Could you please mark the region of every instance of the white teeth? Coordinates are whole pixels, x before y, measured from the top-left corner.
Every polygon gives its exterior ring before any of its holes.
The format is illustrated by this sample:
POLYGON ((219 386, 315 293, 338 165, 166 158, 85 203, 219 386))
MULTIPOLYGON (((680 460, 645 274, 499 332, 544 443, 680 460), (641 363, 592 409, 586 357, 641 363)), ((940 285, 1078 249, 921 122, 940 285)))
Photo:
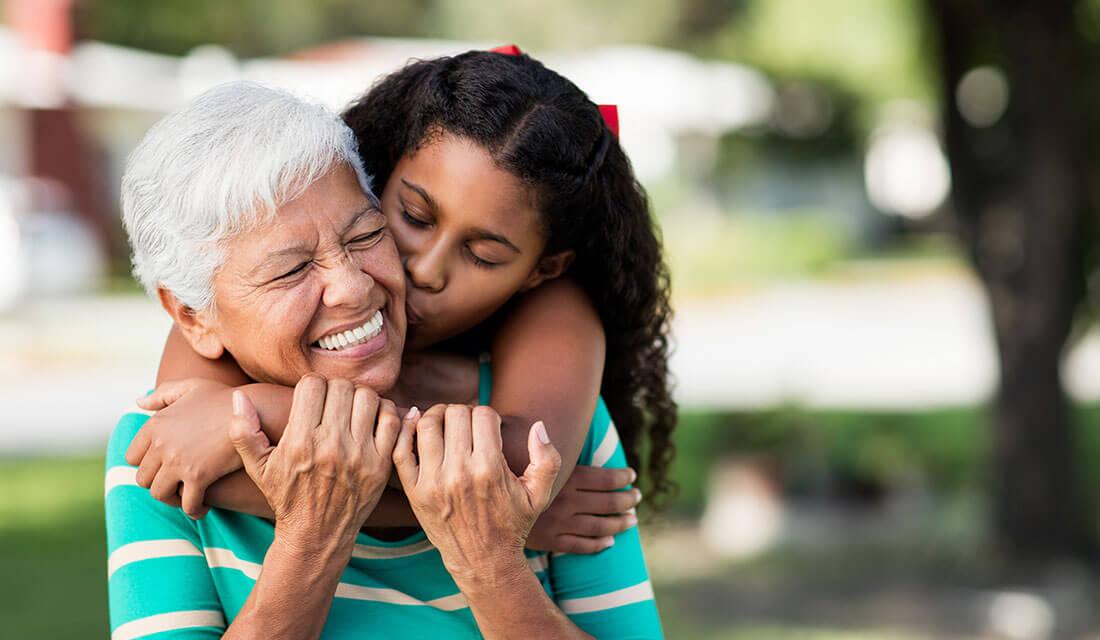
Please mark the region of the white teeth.
POLYGON ((317 341, 317 345, 326 350, 338 350, 360 344, 378 335, 383 325, 383 316, 379 309, 369 320, 359 327, 322 337, 317 341))

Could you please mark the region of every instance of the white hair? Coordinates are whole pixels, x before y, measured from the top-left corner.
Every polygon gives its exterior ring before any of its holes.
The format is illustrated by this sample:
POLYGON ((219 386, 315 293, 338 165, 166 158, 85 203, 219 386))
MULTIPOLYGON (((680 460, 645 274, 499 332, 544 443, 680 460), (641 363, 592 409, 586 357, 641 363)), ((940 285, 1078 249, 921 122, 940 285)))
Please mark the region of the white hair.
POLYGON ((286 92, 249 82, 235 82, 214 87, 156 123, 129 157, 122 182, 121 199, 123 222, 132 248, 134 275, 151 295, 163 286, 193 310, 205 309, 213 300, 212 279, 224 260, 224 241, 273 217, 279 207, 299 196, 312 184, 343 163, 353 169, 366 196, 376 201, 358 154, 355 135, 340 118, 320 105, 310 104, 286 92))

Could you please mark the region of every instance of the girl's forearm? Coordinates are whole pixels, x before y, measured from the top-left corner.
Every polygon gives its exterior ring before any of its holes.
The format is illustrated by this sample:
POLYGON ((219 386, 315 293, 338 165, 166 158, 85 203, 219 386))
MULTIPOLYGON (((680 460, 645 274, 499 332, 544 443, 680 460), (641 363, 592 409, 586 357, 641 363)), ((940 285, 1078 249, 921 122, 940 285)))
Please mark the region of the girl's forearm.
POLYGON ((157 385, 169 381, 191 378, 202 378, 216 381, 231 386, 247 385, 251 381, 228 353, 218 360, 211 360, 201 356, 193 350, 190 344, 176 325, 173 325, 165 345, 157 375, 157 385))
MULTIPOLYGON (((209 487, 206 494, 206 503, 212 506, 271 519, 274 515, 272 509, 259 489, 243 470, 229 475, 216 482, 209 487)), ((381 497, 378 504, 363 525, 369 528, 382 528, 418 526, 418 523, 402 491, 387 487, 381 497)))
MULTIPOLYGON (((281 438, 289 420, 291 407, 293 402, 293 388, 269 383, 253 383, 247 385, 236 387, 246 394, 257 411, 262 429, 272 443, 277 443, 281 438)), ((232 415, 228 412, 225 423, 227 428, 232 415)))

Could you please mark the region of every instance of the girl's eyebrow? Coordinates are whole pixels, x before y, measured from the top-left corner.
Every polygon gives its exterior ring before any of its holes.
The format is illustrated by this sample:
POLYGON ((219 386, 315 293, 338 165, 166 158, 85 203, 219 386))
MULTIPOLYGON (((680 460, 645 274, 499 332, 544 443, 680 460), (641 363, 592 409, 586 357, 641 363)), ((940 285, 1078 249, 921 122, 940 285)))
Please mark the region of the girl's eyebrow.
POLYGON ((423 187, 411 182, 404 178, 401 178, 401 182, 408 188, 422 197, 431 208, 438 209, 438 207, 432 198, 423 187))
POLYGON ((520 249, 505 237, 496 233, 483 229, 478 228, 473 230, 473 232, 479 240, 486 240, 498 242, 516 253, 523 253, 520 249))
MULTIPOLYGON (((478 239, 498 242, 516 253, 523 253, 519 248, 505 237, 499 234, 480 228, 472 230, 478 239)), ((429 207, 435 209, 439 209, 434 201, 424 188, 401 177, 401 182, 408 188, 416 193, 425 200, 429 207)))

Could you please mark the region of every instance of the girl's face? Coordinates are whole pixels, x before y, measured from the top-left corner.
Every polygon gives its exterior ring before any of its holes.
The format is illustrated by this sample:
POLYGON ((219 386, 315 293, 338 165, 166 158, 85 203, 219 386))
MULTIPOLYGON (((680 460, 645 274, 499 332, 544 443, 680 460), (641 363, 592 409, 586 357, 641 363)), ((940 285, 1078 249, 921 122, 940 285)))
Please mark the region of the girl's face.
POLYGON ((464 333, 484 321, 516 293, 532 288, 548 278, 559 275, 569 260, 564 254, 543 257, 546 241, 532 189, 508 172, 498 168, 485 150, 469 140, 443 133, 397 164, 382 192, 382 208, 394 236, 406 275, 408 323, 407 347, 423 348, 464 333))

